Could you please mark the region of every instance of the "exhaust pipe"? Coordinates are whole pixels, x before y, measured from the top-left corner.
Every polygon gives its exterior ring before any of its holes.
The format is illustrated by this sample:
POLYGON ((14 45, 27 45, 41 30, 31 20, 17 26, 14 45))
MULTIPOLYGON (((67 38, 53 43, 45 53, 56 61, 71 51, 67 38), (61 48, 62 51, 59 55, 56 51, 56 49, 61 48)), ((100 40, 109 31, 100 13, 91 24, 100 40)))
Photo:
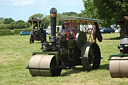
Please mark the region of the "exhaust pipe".
POLYGON ((57 13, 57 9, 53 7, 53 8, 50 9, 50 13, 51 21, 51 36, 49 38, 50 42, 54 45, 52 46, 56 46, 56 19, 57 13))
POLYGON ((128 38, 128 16, 123 17, 125 18, 125 27, 126 33, 127 34, 124 36, 128 38))

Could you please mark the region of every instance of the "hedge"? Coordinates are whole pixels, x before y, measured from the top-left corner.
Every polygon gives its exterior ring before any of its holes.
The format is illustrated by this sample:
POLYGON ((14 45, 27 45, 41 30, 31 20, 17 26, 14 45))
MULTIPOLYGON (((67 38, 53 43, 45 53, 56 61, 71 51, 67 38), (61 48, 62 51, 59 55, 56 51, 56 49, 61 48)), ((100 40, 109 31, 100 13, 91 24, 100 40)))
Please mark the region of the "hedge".
POLYGON ((12 30, 8 29, 0 30, 0 36, 7 35, 11 35, 18 34, 22 31, 29 31, 30 33, 31 29, 29 28, 25 28, 21 29, 16 29, 12 30))
POLYGON ((23 29, 15 29, 14 34, 18 34, 22 31, 29 31, 30 33, 31 29, 29 28, 25 28, 23 29))
POLYGON ((5 35, 14 35, 14 31, 12 31, 8 29, 4 30, 0 30, 0 36, 5 35))

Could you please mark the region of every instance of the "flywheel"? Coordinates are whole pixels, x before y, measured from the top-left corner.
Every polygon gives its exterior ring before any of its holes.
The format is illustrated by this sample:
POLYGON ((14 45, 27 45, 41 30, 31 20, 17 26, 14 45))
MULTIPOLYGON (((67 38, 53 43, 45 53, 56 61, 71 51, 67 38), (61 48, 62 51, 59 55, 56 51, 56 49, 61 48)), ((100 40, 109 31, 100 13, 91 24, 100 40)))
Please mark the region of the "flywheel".
POLYGON ((83 47, 81 54, 82 58, 81 56, 81 63, 84 69, 88 71, 90 71, 92 69, 98 69, 100 65, 101 57, 99 46, 95 43, 86 43, 83 47))
POLYGON ((81 31, 81 32, 76 34, 76 40, 78 48, 81 50, 83 46, 87 41, 87 37, 85 33, 86 32, 81 31))
POLYGON ((61 72, 61 67, 60 69, 59 65, 57 65, 55 56, 53 55, 36 55, 32 56, 32 57, 29 62, 29 68, 28 66, 29 71, 32 76, 59 76, 61 72))

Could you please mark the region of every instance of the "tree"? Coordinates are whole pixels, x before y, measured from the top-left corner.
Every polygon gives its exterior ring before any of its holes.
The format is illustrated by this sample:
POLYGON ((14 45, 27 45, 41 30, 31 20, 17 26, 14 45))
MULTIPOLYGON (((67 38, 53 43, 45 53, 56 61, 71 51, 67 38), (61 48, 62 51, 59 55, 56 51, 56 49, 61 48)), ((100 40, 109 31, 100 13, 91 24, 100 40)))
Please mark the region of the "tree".
POLYGON ((103 20, 107 22, 103 24, 107 25, 106 24, 110 25, 116 23, 117 20, 123 19, 124 16, 128 15, 128 7, 127 9, 128 5, 128 1, 126 0, 105 0, 107 1, 103 0, 94 0, 94 4, 96 8, 97 6, 98 10, 97 13, 99 14, 99 18, 103 19, 103 20), (103 5, 98 5, 101 4, 103 5))
POLYGON ((40 14, 35 14, 29 17, 29 19, 37 18, 38 19, 43 19, 43 14, 39 13, 40 14))
POLYGON ((128 5, 128 0, 83 0, 85 9, 84 11, 86 12, 87 16, 89 16, 91 18, 98 18, 102 20, 103 21, 102 25, 108 27, 112 24, 116 24, 116 21, 121 19, 126 15, 128 15, 128 7, 127 9, 128 5))
POLYGON ((86 10, 82 11, 82 14, 89 18, 98 18, 97 9, 94 5, 93 0, 85 0, 87 1, 83 0, 85 9, 86 10))
POLYGON ((16 24, 21 23, 26 23, 22 20, 18 20, 16 23, 16 24))
POLYGON ((0 24, 1 24, 4 18, 2 17, 0 17, 0 24))
POLYGON ((58 21, 57 19, 57 25, 62 25, 62 22, 58 20, 63 16, 63 15, 59 13, 57 13, 57 17, 58 21))
POLYGON ((16 22, 14 21, 10 23, 11 27, 11 29, 15 29, 16 27, 16 22))
POLYGON ((16 23, 15 27, 19 29, 22 28, 26 28, 26 23, 22 20, 18 20, 16 23))
POLYGON ((3 20, 3 24, 9 24, 14 21, 12 18, 6 18, 3 20))
POLYGON ((25 22, 25 27, 27 28, 31 27, 30 26, 29 22, 25 22))
POLYGON ((50 16, 48 16, 50 15, 46 16, 42 19, 43 21, 42 25, 43 29, 47 29, 47 28, 50 24, 50 16))
POLYGON ((77 13, 75 12, 63 12, 62 15, 73 16, 77 16, 77 13))

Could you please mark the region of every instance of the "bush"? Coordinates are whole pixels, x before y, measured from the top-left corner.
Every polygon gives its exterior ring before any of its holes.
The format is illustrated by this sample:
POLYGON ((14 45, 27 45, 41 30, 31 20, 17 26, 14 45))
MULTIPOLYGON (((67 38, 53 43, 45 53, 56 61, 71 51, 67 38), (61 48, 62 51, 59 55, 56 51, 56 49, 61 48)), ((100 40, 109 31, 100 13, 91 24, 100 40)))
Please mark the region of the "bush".
POLYGON ((6 27, 6 25, 4 24, 0 24, 0 29, 5 29, 6 27))
POLYGON ((0 24, 0 29, 11 29, 13 27, 9 24, 0 24))

